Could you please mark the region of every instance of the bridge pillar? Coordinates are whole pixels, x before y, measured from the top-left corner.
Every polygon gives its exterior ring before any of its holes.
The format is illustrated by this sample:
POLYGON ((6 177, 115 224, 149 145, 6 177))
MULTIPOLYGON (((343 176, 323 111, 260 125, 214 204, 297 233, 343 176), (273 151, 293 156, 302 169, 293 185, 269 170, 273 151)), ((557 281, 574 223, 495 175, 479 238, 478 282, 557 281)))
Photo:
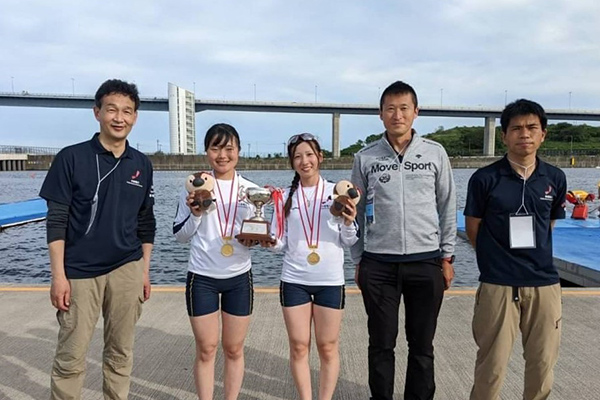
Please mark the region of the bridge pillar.
POLYGON ((486 156, 494 156, 495 152, 495 121, 496 121, 495 117, 486 117, 485 120, 484 134, 483 155, 486 156))
POLYGON ((340 113, 332 113, 332 150, 333 158, 336 159, 340 158, 340 134, 339 129, 340 117, 340 113))

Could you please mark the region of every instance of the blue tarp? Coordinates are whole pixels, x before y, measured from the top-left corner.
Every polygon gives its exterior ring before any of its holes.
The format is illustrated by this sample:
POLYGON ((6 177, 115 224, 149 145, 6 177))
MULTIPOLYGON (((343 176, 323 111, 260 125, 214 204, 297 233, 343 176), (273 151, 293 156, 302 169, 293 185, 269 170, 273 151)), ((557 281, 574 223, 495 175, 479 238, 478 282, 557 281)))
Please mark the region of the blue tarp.
POLYGON ((46 218, 47 208, 46 201, 41 198, 36 198, 34 199, 18 202, 0 204, 0 229, 15 225, 23 224, 29 222, 46 218))

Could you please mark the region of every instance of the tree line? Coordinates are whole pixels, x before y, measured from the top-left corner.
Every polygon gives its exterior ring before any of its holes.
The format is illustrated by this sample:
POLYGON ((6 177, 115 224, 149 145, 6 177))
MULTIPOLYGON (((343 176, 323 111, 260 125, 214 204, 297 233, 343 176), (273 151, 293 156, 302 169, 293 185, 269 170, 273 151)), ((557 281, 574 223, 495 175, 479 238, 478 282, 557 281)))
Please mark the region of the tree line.
MULTIPOLYGON (((591 155, 600 154, 600 127, 592 126, 585 124, 573 124, 562 122, 548 125, 546 138, 540 149, 540 154, 553 155, 591 155)), ((447 129, 441 126, 433 132, 422 136, 442 144, 450 157, 463 156, 483 156, 484 130, 483 126, 464 126, 447 129)), ((359 140, 355 143, 341 150, 341 156, 351 156, 367 145, 381 138, 382 134, 372 134, 363 140, 359 140)), ((501 136, 501 127, 496 127, 495 134, 495 155, 504 155, 505 149, 501 136)), ((331 152, 326 152, 325 156, 330 156, 331 152)))

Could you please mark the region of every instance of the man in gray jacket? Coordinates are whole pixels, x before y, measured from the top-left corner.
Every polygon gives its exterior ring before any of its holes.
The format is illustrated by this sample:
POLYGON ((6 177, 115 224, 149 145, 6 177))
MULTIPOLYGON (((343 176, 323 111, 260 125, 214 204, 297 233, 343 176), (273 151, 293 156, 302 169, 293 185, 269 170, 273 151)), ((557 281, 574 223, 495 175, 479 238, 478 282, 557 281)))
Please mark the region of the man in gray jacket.
POLYGON ((433 399, 435 391, 433 342, 444 291, 450 287, 454 275, 453 256, 456 233, 456 207, 455 188, 448 156, 440 144, 418 136, 412 126, 418 114, 417 92, 409 85, 398 80, 383 91, 380 101, 380 116, 385 128, 382 138, 364 148, 355 155, 351 180, 363 194, 357 209, 357 220, 364 235, 350 250, 356 267, 355 280, 361 290, 368 318, 369 346, 368 350, 369 382, 372 400, 393 399, 395 355, 394 351, 398 330, 398 316, 400 299, 404 294, 405 314, 405 327, 408 344, 408 358, 404 399, 433 399))

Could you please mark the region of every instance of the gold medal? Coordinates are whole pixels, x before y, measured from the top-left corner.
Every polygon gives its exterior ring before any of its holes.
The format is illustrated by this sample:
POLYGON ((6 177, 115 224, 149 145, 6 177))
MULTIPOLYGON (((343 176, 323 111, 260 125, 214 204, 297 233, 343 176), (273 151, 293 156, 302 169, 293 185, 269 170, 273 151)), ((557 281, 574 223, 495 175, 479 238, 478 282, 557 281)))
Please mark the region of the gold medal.
POLYGON ((307 260, 310 265, 316 265, 320 260, 320 256, 314 251, 307 256, 307 260))
POLYGON ((224 243, 221 248, 221 253, 224 257, 228 257, 232 255, 234 251, 234 249, 232 245, 228 243, 224 243))

